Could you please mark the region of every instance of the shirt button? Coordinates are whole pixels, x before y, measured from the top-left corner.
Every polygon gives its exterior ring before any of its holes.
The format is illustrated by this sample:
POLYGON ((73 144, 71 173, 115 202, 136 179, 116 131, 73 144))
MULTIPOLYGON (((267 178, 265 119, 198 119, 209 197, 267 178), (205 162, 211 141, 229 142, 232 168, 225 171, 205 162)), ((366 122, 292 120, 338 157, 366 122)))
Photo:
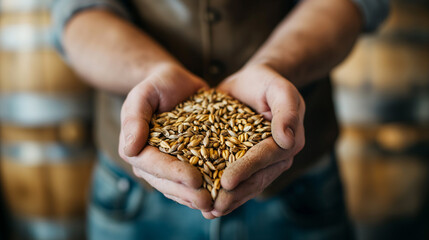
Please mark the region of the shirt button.
POLYGON ((215 76, 220 75, 223 71, 223 67, 221 63, 216 61, 214 61, 210 63, 207 69, 208 73, 211 75, 215 76))
POLYGON ((212 24, 217 22, 220 21, 220 14, 217 10, 210 8, 208 8, 205 14, 205 19, 208 23, 212 23, 212 24))

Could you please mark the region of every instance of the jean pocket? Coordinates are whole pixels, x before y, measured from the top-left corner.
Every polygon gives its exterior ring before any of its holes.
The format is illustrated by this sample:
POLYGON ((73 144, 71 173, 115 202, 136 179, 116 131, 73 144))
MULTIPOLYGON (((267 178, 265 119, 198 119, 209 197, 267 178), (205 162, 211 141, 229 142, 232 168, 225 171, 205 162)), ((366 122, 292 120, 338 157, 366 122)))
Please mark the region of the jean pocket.
POLYGON ((127 176, 119 174, 101 163, 96 166, 94 173, 91 194, 91 207, 95 208, 98 211, 110 218, 126 220, 134 218, 141 210, 143 201, 144 191, 142 187, 136 182, 127 176))

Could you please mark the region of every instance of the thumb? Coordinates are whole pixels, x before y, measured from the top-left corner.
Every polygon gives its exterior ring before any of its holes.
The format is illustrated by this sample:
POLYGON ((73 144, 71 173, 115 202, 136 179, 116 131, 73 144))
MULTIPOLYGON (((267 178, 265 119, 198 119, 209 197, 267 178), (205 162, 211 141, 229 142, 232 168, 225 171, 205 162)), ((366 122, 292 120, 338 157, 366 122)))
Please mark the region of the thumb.
POLYGON ((300 123, 302 123, 303 113, 303 101, 300 96, 298 90, 290 83, 283 80, 277 83, 272 84, 267 90, 266 96, 267 102, 271 110, 272 116, 272 134, 277 145, 286 150, 292 149, 295 145, 296 141, 296 133, 300 123))
POLYGON ((146 144, 149 133, 149 125, 153 112, 157 109, 159 98, 156 94, 157 92, 152 84, 147 84, 143 82, 130 91, 122 107, 121 114, 121 120, 120 147, 119 152, 124 154, 128 157, 132 157, 138 155, 146 144))

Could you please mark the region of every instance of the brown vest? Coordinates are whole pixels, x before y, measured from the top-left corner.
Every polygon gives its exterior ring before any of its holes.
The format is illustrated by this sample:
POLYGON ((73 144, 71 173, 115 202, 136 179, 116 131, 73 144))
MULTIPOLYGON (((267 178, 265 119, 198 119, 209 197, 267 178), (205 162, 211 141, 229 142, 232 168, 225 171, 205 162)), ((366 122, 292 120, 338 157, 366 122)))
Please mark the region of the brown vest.
MULTIPOLYGON (((134 15, 134 23, 148 33, 160 43, 186 67, 191 71, 200 76, 214 86, 227 76, 240 69, 263 43, 276 26, 288 13, 293 7, 295 1, 288 0, 176 0, 129 0, 127 6, 134 15)), ((265 193, 273 193, 282 188, 303 171, 313 164, 324 154, 332 150, 338 131, 333 105, 329 77, 299 89, 305 100, 307 108, 305 117, 306 145, 302 151, 296 156, 293 166, 280 177, 267 189, 265 193)), ((111 95, 107 93, 99 93, 97 101, 98 105, 97 122, 97 142, 101 150, 117 161, 125 169, 131 173, 130 168, 118 155, 119 117, 120 110, 124 97, 111 95)))

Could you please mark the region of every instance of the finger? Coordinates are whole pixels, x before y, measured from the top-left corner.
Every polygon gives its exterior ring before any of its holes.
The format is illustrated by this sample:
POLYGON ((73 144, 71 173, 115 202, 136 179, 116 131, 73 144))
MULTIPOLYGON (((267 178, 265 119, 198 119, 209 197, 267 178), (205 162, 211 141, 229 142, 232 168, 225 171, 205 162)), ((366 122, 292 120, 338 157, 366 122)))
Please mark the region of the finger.
POLYGON ((150 78, 144 81, 150 82, 156 89, 159 100, 158 112, 164 112, 173 109, 176 105, 185 100, 200 89, 204 88, 208 88, 208 84, 201 80, 201 79, 190 73, 181 67, 160 73, 153 74, 150 78))
POLYGON ((281 81, 274 81, 268 88, 266 94, 266 100, 268 105, 271 110, 272 118, 272 122, 271 124, 273 137, 276 143, 283 149, 291 149, 294 147, 296 140, 296 132, 299 125, 303 123, 303 117, 305 110, 305 105, 297 89, 289 82, 285 80, 281 81))
MULTIPOLYGON (((240 72, 231 76, 220 84, 217 88, 218 90, 226 93, 238 99, 242 102, 250 106, 258 112, 260 113, 269 112, 269 108, 266 102, 265 96, 265 92, 273 78, 273 74, 276 78, 280 78, 284 80, 282 77, 273 71, 266 72, 267 70, 261 68, 261 71, 252 71, 250 76, 246 75, 242 76, 240 72), (252 79, 257 79, 257 84, 252 84, 252 79), (253 78, 248 80, 248 77, 253 78)), ((272 120, 269 117, 268 120, 272 120)))
POLYGON ((219 193, 217 198, 214 204, 214 209, 211 213, 213 216, 218 217, 228 214, 249 200, 253 198, 259 194, 270 184, 279 176, 285 171, 291 167, 293 160, 289 158, 288 160, 284 160, 259 171, 236 187, 235 189, 230 191, 222 189, 219 193))
POLYGON ((149 132, 149 127, 150 119, 154 111, 158 108, 159 98, 157 95, 157 91, 152 84, 146 82, 138 85, 130 91, 121 109, 121 122, 120 145, 119 152, 123 151, 126 156, 135 156, 142 150, 146 143, 149 132))
POLYGON ((172 196, 172 199, 180 203, 185 205, 189 205, 189 207, 205 211, 209 211, 212 210, 212 200, 210 194, 207 190, 201 188, 197 189, 186 187, 185 185, 170 181, 166 179, 156 177, 146 172, 139 169, 134 169, 134 172, 140 177, 144 179, 152 186, 165 195, 172 196))
POLYGON ((258 171, 284 159, 292 157, 293 152, 284 150, 278 147, 274 140, 270 137, 257 144, 248 150, 243 157, 229 165, 225 170, 221 178, 221 185, 224 189, 229 190, 233 189, 243 181, 247 179, 258 171))
POLYGON ((211 212, 207 212, 203 211, 202 212, 203 217, 210 220, 216 218, 216 216, 214 216, 211 212))
POLYGON ((146 143, 149 132, 149 123, 153 113, 158 110, 162 112, 170 110, 201 88, 207 87, 206 83, 182 69, 178 68, 171 70, 165 70, 158 74, 154 74, 149 77, 132 89, 128 95, 123 105, 121 113, 121 131, 120 138, 122 149, 119 150, 124 152, 126 156, 136 156, 142 150, 146 143), (186 87, 183 87, 184 83, 186 87))
MULTIPOLYGON (((305 130, 303 122, 304 118, 304 111, 301 111, 302 117, 300 117, 300 121, 302 121, 298 125, 296 129, 295 136, 295 144, 291 151, 294 153, 292 155, 294 156, 300 152, 304 147, 305 143, 305 130)), ((305 109, 305 105, 304 105, 299 106, 305 109)))
POLYGON ((199 170, 188 163, 183 162, 172 156, 161 152, 156 148, 151 146, 147 146, 137 157, 129 157, 123 156, 124 160, 131 164, 134 168, 140 169, 154 176, 178 183, 183 184, 189 187, 197 189, 202 186, 202 176, 199 170))
POLYGON ((303 100, 295 86, 272 69, 264 67, 255 67, 247 72, 239 72, 226 80, 219 85, 218 89, 231 95, 253 108, 258 112, 264 115, 265 119, 272 120, 272 126, 273 138, 280 147, 284 149, 291 149, 295 143, 295 135, 296 129, 301 122, 305 111, 305 105, 303 100), (257 84, 252 84, 252 79, 254 83, 257 78, 257 84))

